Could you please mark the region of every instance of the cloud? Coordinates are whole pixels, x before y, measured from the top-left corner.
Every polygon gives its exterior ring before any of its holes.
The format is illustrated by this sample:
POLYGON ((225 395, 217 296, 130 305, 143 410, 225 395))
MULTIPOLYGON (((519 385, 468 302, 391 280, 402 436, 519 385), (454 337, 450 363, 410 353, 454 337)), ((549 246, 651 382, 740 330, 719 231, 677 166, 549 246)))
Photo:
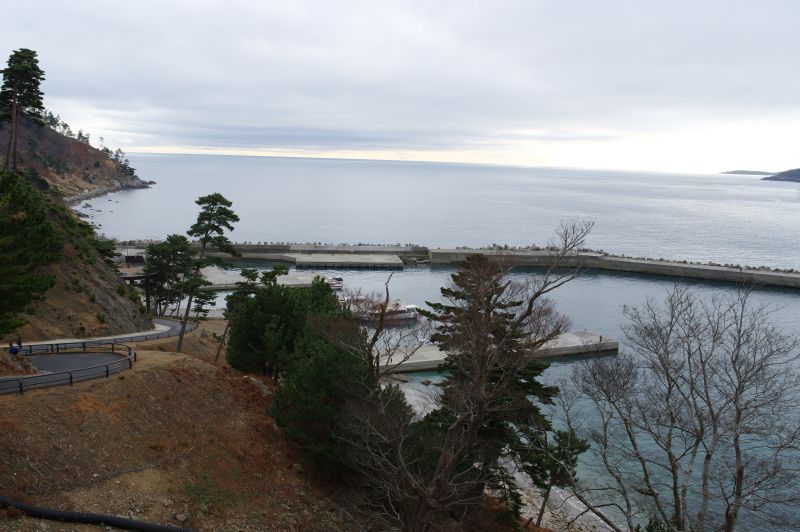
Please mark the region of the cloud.
MULTIPOLYGON (((799 111, 800 78, 794 72, 800 36, 793 27, 800 14, 800 5, 792 1, 750 2, 735 0, 648 2, 615 0, 502 1, 370 2, 134 2, 110 5, 99 1, 17 3, 6 7, 0 26, 0 54, 23 46, 38 50, 46 75, 46 104, 72 123, 108 140, 130 138, 129 151, 167 146, 335 151, 464 153, 478 148, 525 159, 563 164, 564 154, 572 153, 575 166, 611 146, 619 149, 619 167, 631 163, 621 147, 644 138, 667 153, 680 150, 680 133, 731 126, 747 137, 754 123, 772 122, 781 130, 799 111)), ((723 157, 723 145, 708 153, 709 157, 723 157)), ((708 160, 706 167, 724 163, 708 160)))

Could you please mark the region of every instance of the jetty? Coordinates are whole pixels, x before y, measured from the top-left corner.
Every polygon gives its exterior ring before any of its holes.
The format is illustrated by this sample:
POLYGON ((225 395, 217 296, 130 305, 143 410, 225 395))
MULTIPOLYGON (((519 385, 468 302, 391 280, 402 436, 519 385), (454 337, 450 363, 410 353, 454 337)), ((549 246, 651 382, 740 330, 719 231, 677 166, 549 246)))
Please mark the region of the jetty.
MULTIPOLYGON (((574 331, 563 334, 535 352, 536 358, 551 359, 574 356, 603 355, 617 354, 619 347, 619 342, 613 338, 588 331, 574 331)), ((445 355, 436 345, 428 343, 423 345, 405 360, 399 360, 407 357, 401 353, 394 358, 401 361, 388 360, 382 365, 384 370, 390 373, 398 373, 436 370, 445 364, 445 355)))
MULTIPOLYGON (((481 254, 496 260, 503 260, 514 266, 547 268, 552 265, 555 255, 552 251, 531 249, 480 249, 464 248, 450 249, 430 248, 423 246, 407 246, 280 244, 234 244, 235 249, 241 254, 240 260, 256 262, 280 262, 294 265, 299 269, 373 269, 396 270, 421 264, 458 266, 470 255, 481 254)), ((800 272, 675 261, 624 257, 586 251, 569 257, 560 264, 565 267, 578 267, 596 271, 608 271, 742 284, 754 284, 767 287, 800 289, 800 272)), ((130 263, 141 262, 146 243, 135 243, 131 246, 119 246, 117 250, 123 255, 123 260, 130 263)), ((210 251, 207 255, 229 258, 227 255, 210 251)))

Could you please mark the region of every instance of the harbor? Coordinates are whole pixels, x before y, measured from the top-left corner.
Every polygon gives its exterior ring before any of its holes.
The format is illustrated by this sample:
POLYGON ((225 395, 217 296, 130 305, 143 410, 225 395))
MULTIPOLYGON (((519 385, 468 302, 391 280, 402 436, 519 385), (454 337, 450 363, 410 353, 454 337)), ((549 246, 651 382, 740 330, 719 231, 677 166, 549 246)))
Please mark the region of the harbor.
MULTIPOLYGON (((429 248, 422 246, 368 246, 276 244, 236 244, 235 248, 240 255, 239 260, 255 262, 280 262, 292 265, 299 269, 361 269, 400 270, 405 267, 424 264, 457 266, 471 254, 482 254, 518 267, 551 267, 555 256, 552 251, 527 249, 481 249, 463 248, 449 249, 429 248)), ((754 284, 759 286, 795 289, 800 289, 800 272, 726 265, 708 264, 639 258, 623 257, 587 251, 566 258, 561 266, 583 268, 588 270, 607 271, 741 284, 754 284)), ((117 250, 127 262, 143 261, 146 243, 138 242, 128 246, 118 246, 117 250)), ((228 255, 212 251, 207 255, 229 258, 228 255)))

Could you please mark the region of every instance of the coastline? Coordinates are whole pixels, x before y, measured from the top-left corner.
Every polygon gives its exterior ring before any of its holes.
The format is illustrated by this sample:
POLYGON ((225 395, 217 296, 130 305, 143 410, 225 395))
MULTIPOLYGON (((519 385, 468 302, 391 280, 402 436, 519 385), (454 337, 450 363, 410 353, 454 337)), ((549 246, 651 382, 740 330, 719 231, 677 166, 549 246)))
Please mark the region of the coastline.
POLYGON ((75 205, 83 201, 100 197, 116 192, 127 190, 146 189, 157 183, 154 181, 142 181, 141 179, 139 184, 126 184, 117 182, 117 184, 107 187, 103 187, 92 190, 85 190, 84 192, 70 196, 64 196, 63 199, 66 205, 70 207, 75 205))

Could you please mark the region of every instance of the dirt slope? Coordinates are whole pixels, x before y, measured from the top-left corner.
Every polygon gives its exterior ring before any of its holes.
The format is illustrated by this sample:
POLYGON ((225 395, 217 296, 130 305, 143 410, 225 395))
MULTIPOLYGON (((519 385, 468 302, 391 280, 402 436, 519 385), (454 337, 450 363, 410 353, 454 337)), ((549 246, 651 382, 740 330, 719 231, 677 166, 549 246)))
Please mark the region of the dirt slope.
MULTIPOLYGON (((346 514, 328 498, 322 485, 307 475, 299 451, 287 442, 264 413, 269 401, 254 385, 231 370, 220 369, 189 356, 143 351, 135 369, 106 380, 0 398, 0 485, 4 494, 33 503, 59 508, 130 516, 151 522, 168 523, 206 530, 349 530, 357 528, 346 514)), ((0 530, 40 530, 39 520, 16 517, 13 511, 0 520, 0 530)), ((84 528, 47 522, 48 530, 75 530, 84 528)))

